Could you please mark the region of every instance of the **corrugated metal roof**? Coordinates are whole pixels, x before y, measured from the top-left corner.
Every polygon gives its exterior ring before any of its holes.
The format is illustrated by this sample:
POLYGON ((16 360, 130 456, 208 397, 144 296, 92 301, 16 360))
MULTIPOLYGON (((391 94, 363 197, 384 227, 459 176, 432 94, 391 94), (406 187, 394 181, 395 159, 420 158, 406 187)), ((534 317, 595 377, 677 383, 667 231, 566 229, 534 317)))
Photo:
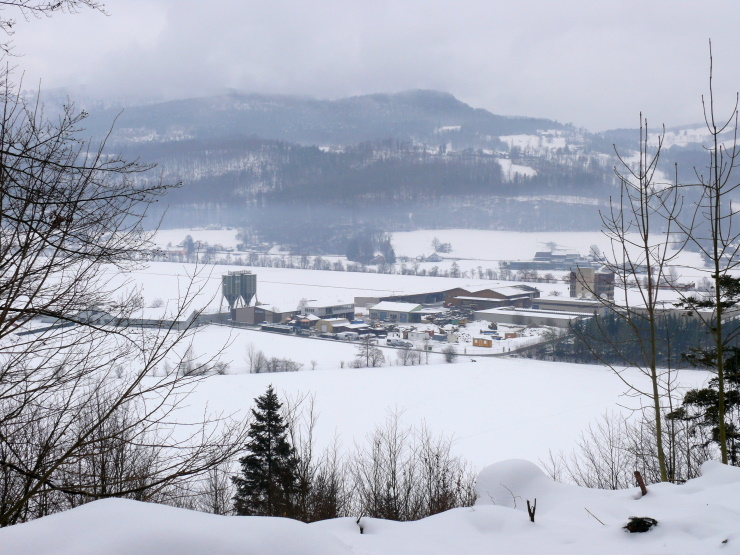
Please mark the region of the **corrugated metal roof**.
POLYGON ((421 305, 413 303, 394 302, 388 301, 383 301, 372 307, 371 306, 371 310, 387 311, 392 312, 407 312, 416 311, 421 309, 421 305))

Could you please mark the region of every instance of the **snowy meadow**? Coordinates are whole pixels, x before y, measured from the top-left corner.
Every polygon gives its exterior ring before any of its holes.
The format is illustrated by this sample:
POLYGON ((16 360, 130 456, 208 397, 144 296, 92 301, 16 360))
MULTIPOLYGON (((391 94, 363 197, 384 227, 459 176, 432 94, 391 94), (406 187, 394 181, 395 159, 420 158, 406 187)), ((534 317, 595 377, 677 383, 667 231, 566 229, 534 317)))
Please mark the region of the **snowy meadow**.
MULTIPOLYGON (((341 518, 306 525, 286 519, 259 517, 223 517, 121 500, 106 500, 0 531, 0 553, 160 553, 164 552, 275 553, 490 553, 549 552, 566 553, 729 553, 740 538, 740 491, 740 470, 707 463, 703 476, 683 486, 650 484, 650 494, 642 500, 638 489, 611 492, 555 483, 544 471, 551 454, 570 453, 581 441, 582 433, 605 415, 628 417, 639 412, 645 401, 628 393, 622 379, 643 390, 649 386, 647 377, 635 369, 625 369, 620 378, 603 366, 464 354, 449 365, 439 353, 432 353, 418 366, 402 366, 396 357, 397 349, 383 347, 386 363, 379 368, 350 368, 358 347, 352 343, 282 335, 221 325, 206 325, 174 353, 182 357, 186 348, 195 358, 222 360, 226 371, 199 380, 173 417, 188 422, 207 412, 247 420, 255 400, 271 384, 283 400, 312 399, 317 417, 313 438, 318 451, 335 445, 341 457, 367 442, 375 430, 395 416, 402 427, 423 427, 436 436, 450 438, 453 453, 468 462, 477 474, 475 507, 455 509, 416 522, 400 523, 368 518, 341 518), (300 364, 299 372, 251 374, 247 361, 249 349, 263 351, 267 357, 287 357, 300 364), (656 531, 638 538, 622 529, 630 516, 645 514, 660 521, 656 531), (538 502, 535 524, 527 516, 526 501, 538 502), (61 534, 66 538, 63 545, 49 540, 61 534)), ((281 310, 294 310, 303 298, 324 303, 351 302, 355 296, 377 296, 493 284, 470 275, 459 278, 305 270, 240 266, 258 274, 258 301, 281 310)), ((599 242, 599 234, 514 234, 499 232, 443 230, 395 234, 397 251, 411 257, 424 252, 434 237, 454 243, 453 258, 463 269, 508 259, 526 259, 547 240, 582 252, 599 242)), ((213 313, 221 309, 220 276, 235 266, 158 262, 136 271, 108 275, 110 286, 139 292, 146 308, 162 301, 165 307, 176 307, 190 294, 193 308, 213 313)), ((232 246, 236 242, 231 231, 178 230, 159 232, 158 241, 163 247, 188 233, 195 239, 232 246)), ((703 386, 710 375, 700 370, 684 370, 677 376, 676 391, 703 386)), ((567 296, 566 283, 543 284, 567 296)), ((159 365, 151 379, 169 370, 159 365)))

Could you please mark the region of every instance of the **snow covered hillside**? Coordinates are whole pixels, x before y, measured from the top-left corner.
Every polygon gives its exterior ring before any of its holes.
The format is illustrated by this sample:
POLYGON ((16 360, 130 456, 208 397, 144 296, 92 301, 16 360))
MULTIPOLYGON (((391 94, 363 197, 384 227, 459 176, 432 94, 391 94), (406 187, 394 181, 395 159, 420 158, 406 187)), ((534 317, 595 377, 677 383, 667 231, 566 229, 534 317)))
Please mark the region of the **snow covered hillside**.
POLYGON ((592 490, 554 483, 529 461, 509 460, 488 466, 479 474, 476 487, 480 498, 474 507, 454 509, 416 522, 401 523, 365 518, 344 518, 305 524, 287 519, 264 517, 224 517, 126 500, 111 499, 95 502, 63 513, 0 530, 0 553, 69 554, 194 554, 207 553, 230 554, 403 555, 519 553, 615 554, 700 554, 740 552, 740 469, 709 461, 703 465, 702 476, 683 485, 661 484, 651 486, 647 495, 641 498, 639 488, 621 491, 592 490), (644 533, 630 533, 623 528, 632 515, 657 519, 657 526, 644 533), (535 523, 530 522, 526 508, 527 502, 537 500, 535 523))
MULTIPOLYGON (((635 400, 623 397, 624 387, 618 377, 602 367, 516 359, 480 358, 474 363, 462 357, 465 362, 450 364, 440 363, 410 367, 392 366, 377 368, 322 370, 284 373, 211 376, 201 383, 188 400, 188 409, 181 417, 186 420, 203 413, 203 409, 246 416, 256 397, 263 394, 270 383, 281 397, 294 397, 300 393, 314 393, 319 417, 315 436, 320 447, 326 446, 338 436, 344 449, 349 450, 377 426, 382 425, 389 412, 402 411, 401 424, 417 426, 425 422, 432 432, 455 437, 453 452, 469 461, 478 469, 494 461, 511 458, 525 458, 536 462, 547 458, 549 449, 570 451, 583 430, 605 413, 622 411, 621 405, 635 407, 635 400)), ((704 382, 708 375, 704 372, 687 371, 681 374, 681 383, 687 387, 695 387, 704 382)), ((648 382, 637 371, 629 371, 623 376, 641 385, 648 382)), ((343 343, 318 342, 326 348, 350 346, 343 343)), ((299 358, 300 352, 292 351, 283 355, 299 358)), ((312 344, 314 340, 303 340, 304 344, 312 344)))

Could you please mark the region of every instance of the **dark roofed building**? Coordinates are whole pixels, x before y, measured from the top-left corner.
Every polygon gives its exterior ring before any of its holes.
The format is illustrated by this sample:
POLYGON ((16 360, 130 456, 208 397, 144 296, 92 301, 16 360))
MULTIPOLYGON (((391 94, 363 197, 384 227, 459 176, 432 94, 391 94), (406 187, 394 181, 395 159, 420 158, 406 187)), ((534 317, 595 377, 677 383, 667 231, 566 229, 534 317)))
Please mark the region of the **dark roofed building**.
POLYGON ((533 287, 525 285, 507 286, 468 290, 461 288, 450 290, 445 299, 445 305, 468 308, 475 310, 480 310, 502 306, 516 306, 525 308, 531 306, 532 300, 540 296, 539 290, 533 287))

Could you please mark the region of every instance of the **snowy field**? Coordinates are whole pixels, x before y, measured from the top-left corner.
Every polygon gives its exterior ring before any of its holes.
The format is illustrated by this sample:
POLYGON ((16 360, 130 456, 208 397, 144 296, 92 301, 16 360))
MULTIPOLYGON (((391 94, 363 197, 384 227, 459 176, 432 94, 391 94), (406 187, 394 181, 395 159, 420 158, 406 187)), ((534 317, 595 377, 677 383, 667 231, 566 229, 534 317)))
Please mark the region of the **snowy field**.
MULTIPOLYGON (((197 267, 192 264, 158 262, 129 274, 112 274, 113 284, 127 279, 141 287, 141 292, 147 305, 157 298, 174 303, 186 294, 189 288, 198 290, 196 306, 216 311, 221 303, 220 292, 221 276, 229 271, 248 269, 257 274, 257 299, 267 307, 275 307, 285 311, 295 310, 302 298, 317 303, 336 304, 351 302, 358 296, 375 297, 443 290, 458 287, 484 288, 498 285, 509 286, 515 283, 462 278, 424 277, 409 275, 341 272, 225 265, 210 265, 197 267), (190 286, 189 276, 194 276, 194 288, 190 286)), ((546 291, 557 288, 565 292, 569 286, 565 284, 542 284, 546 291)))
MULTIPOLYGON (((305 369, 291 373, 251 374, 212 376, 203 381, 188 400, 188 409, 183 417, 192 417, 202 413, 205 406, 213 410, 246 415, 254 398, 264 393, 270 383, 278 393, 290 397, 310 393, 314 394, 319 417, 316 436, 320 445, 328 445, 336 434, 345 449, 351 449, 354 443, 363 441, 367 433, 383 423, 389 412, 403 412, 402 424, 417 426, 425 422, 434 433, 455 437, 454 452, 469 460, 477 470, 490 463, 510 458, 522 458, 536 462, 547 457, 549 451, 570 450, 583 430, 605 413, 625 411, 621 406, 637 407, 637 400, 623 396, 624 386, 616 376, 602 367, 517 359, 479 358, 474 364, 461 357, 459 362, 446 364, 438 359, 422 366, 394 366, 378 368, 318 370, 305 369)), ((706 373, 697 371, 685 371, 680 380, 684 386, 697 386, 705 381, 706 373)), ((644 376, 628 371, 626 376, 645 386, 644 376)), ((280 355, 300 359, 300 351, 284 351, 280 355)), ((326 342, 326 351, 350 346, 326 342)), ((351 356, 352 352, 341 352, 330 356, 351 356)), ((308 346, 324 342, 305 340, 308 346)))
MULTIPOLYGON (((395 349, 383 348, 387 366, 367 369, 348 368, 358 349, 352 343, 290 336, 212 325, 200 328, 193 341, 192 353, 202 359, 218 354, 229 366, 228 375, 208 377, 196 390, 188 403, 198 414, 207 403, 210 410, 246 414, 254 398, 262 394, 270 383, 287 396, 314 393, 320 417, 318 436, 326 444, 337 434, 348 448, 382 422, 390 411, 403 411, 406 425, 428 424, 435 432, 456 437, 456 451, 478 467, 507 458, 544 459, 550 450, 570 450, 581 431, 605 412, 621 411, 620 405, 634 408, 636 401, 622 396, 624 388, 620 380, 602 367, 516 359, 482 357, 458 347, 460 355, 456 363, 448 364, 435 352, 421 366, 399 367, 395 349), (248 374, 247 349, 262 350, 267 357, 287 357, 303 365, 298 373, 248 374)), ((259 300, 285 310, 294 309, 302 297, 320 302, 352 301, 355 296, 441 290, 455 286, 478 286, 496 283, 478 280, 268 268, 256 268, 259 300)), ((140 287, 147 303, 157 297, 174 304, 195 271, 193 264, 157 263, 144 270, 115 278, 128 279, 140 287)), ((220 275, 234 266, 206 266, 198 276, 195 284, 202 289, 193 306, 217 309, 220 303, 220 275)), ((698 386, 706 380, 705 372, 685 371, 682 380, 686 386, 698 386)))
MULTIPOLYGON (((417 269, 429 271, 436 267, 439 272, 448 271, 455 261, 461 272, 466 272, 469 277, 477 276, 479 268, 484 271, 489 268, 498 272, 500 261, 515 260, 532 260, 536 252, 549 250, 549 245, 554 244, 558 250, 579 253, 584 256, 588 254, 592 245, 596 245, 606 256, 612 252, 612 243, 602 232, 517 232, 492 230, 448 229, 407 231, 392 233, 392 243, 397 257, 409 257, 409 263, 398 262, 395 267, 400 268, 403 263, 410 268, 418 256, 430 256, 433 252, 432 241, 436 238, 453 246, 450 253, 441 253, 442 262, 420 262, 417 269)), ((164 249, 169 244, 176 245, 182 242, 186 235, 191 235, 195 241, 204 241, 210 244, 220 244, 227 248, 234 248, 238 242, 236 238, 236 230, 175 229, 159 231, 154 242, 164 249)), ((671 263, 676 266, 677 274, 681 281, 693 281, 709 274, 700 270, 704 266, 698 253, 683 252, 671 263)), ((323 256, 330 262, 341 261, 345 266, 348 262, 344 256, 323 256)), ((551 272, 557 277, 562 277, 564 272, 551 272)), ((272 253, 279 254, 279 250, 273 249, 272 253)), ((556 286, 548 289, 558 290, 556 286)))
MULTIPOLYGON (((484 269, 488 267, 498 270, 498 262, 508 260, 532 260, 537 251, 550 251, 549 244, 554 243, 557 249, 570 252, 577 252, 584 256, 588 254, 591 246, 596 245, 606 256, 613 251, 610 240, 601 232, 521 232, 486 230, 446 229, 444 230, 420 230, 393 234, 393 245, 397 255, 413 257, 423 254, 431 254, 432 250, 431 243, 436 236, 442 243, 451 243, 452 249, 451 253, 442 254, 443 258, 456 259, 461 266, 464 261, 469 268, 481 265, 484 269)), ((699 254, 684 252, 674 262, 682 267, 691 268, 702 266, 699 254)))

